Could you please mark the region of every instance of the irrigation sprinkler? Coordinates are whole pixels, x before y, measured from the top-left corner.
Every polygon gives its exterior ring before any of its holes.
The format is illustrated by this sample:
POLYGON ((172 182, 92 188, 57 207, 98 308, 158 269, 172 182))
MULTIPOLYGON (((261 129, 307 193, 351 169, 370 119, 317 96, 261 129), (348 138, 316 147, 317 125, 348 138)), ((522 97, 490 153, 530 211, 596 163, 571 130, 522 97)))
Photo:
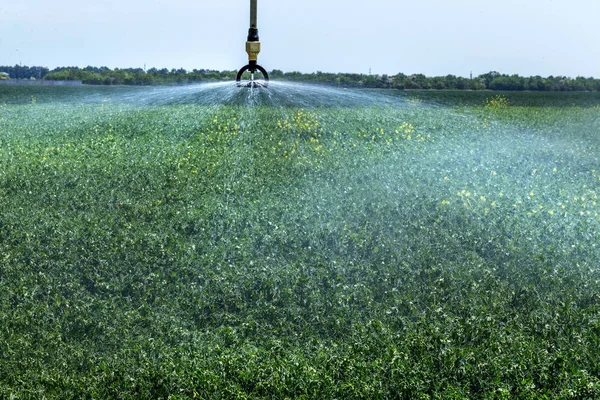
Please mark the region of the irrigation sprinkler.
POLYGON ((261 45, 259 38, 257 24, 257 0, 250 0, 250 27, 246 44, 246 52, 248 53, 249 63, 240 69, 237 75, 236 80, 238 87, 247 87, 251 88, 264 87, 268 86, 269 79, 267 71, 256 62, 261 49, 261 45), (242 77, 245 72, 250 72, 250 77, 249 81, 242 81, 242 77), (262 75, 262 80, 255 79, 255 75, 259 71, 262 75))

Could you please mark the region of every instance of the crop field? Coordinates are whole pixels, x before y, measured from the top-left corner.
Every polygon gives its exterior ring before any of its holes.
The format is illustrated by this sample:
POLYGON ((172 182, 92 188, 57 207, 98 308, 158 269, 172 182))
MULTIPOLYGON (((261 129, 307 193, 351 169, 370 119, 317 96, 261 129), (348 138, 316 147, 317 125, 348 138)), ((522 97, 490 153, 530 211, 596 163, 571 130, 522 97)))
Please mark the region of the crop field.
POLYGON ((587 93, 405 92, 353 91, 275 83, 267 90, 237 89, 230 83, 176 88, 0 87, 0 398, 23 399, 288 399, 600 399, 600 94, 587 93))

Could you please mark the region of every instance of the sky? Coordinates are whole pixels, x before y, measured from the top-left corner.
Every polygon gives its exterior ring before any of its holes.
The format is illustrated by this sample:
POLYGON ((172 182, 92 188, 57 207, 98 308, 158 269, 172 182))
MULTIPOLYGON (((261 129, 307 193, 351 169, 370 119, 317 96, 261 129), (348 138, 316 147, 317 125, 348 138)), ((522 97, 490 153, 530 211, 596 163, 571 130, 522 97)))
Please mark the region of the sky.
MULTIPOLYGON (((373 74, 422 73, 428 76, 453 75, 468 77, 471 72, 476 76, 490 71, 527 76, 600 76, 600 0, 417 0, 413 1, 393 0, 346 1, 338 0, 258 0, 258 25, 262 47, 258 63, 268 70, 298 71, 308 73, 319 71, 373 74)), ((168 68, 236 70, 247 63, 245 44, 249 23, 249 0, 53 0, 17 0, 0 4, 0 65, 57 66, 106 66, 110 68, 168 68)))

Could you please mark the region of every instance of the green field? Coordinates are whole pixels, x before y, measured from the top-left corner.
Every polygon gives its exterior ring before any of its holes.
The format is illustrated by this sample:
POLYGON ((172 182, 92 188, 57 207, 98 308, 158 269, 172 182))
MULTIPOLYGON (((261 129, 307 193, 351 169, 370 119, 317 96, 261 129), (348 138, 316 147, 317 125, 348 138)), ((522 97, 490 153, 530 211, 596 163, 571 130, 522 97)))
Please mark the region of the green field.
POLYGON ((600 93, 400 92, 358 92, 306 87, 304 96, 291 96, 299 87, 276 86, 258 94, 221 85, 207 91, 199 89, 0 87, 0 399, 296 398, 317 399, 600 399, 600 93))

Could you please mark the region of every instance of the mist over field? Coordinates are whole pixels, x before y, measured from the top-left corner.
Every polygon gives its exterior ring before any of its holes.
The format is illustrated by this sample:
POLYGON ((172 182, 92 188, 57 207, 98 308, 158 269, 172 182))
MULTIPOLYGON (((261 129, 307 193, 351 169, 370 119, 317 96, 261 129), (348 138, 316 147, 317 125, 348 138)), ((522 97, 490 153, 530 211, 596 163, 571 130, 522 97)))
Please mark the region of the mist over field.
POLYGON ((600 95, 590 92, 566 93, 353 90, 273 81, 266 89, 239 88, 232 82, 173 87, 0 87, 0 398, 411 398, 522 398, 575 399, 600 397, 600 167, 600 95))

